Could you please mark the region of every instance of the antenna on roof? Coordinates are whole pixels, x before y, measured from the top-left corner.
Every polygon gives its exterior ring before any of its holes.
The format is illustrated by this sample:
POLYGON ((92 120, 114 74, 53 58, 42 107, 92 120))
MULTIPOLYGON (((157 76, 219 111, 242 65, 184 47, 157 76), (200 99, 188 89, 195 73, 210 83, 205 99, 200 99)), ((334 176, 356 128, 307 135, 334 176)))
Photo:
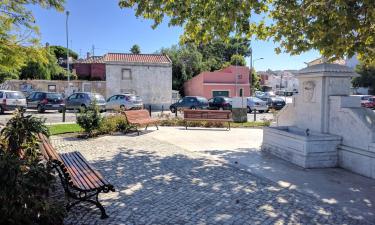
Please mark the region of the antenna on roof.
POLYGON ((92 45, 92 56, 95 56, 94 52, 95 54, 95 47, 96 46, 92 45))

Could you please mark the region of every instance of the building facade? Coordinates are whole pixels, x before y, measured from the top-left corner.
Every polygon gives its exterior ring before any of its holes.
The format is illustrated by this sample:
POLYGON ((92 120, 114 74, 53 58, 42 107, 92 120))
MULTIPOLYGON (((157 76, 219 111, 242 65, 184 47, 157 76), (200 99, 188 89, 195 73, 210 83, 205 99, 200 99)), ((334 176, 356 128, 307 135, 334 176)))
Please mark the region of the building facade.
POLYGON ((172 103, 172 62, 167 56, 158 54, 134 54, 112 53, 108 53, 104 57, 106 68, 106 87, 107 85, 106 93, 107 97, 115 94, 124 93, 132 93, 142 97, 144 104, 149 105, 156 108, 167 107, 172 103))
POLYGON ((210 72, 203 72, 199 74, 191 79, 185 82, 184 87, 184 94, 187 96, 202 96, 206 98, 211 98, 217 96, 227 96, 229 97, 242 96, 246 97, 251 95, 250 90, 250 71, 248 67, 242 66, 230 66, 221 70, 210 72))

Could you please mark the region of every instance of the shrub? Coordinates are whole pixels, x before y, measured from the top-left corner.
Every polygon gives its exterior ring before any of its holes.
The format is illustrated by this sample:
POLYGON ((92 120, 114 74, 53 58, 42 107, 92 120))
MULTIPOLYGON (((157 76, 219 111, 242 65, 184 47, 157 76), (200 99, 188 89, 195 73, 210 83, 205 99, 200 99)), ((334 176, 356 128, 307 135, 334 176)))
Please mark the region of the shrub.
POLYGON ((103 118, 100 113, 99 109, 95 102, 94 102, 85 110, 79 110, 81 111, 77 117, 77 124, 81 126, 84 130, 87 136, 92 137, 94 133, 95 130, 99 129, 100 126, 102 122, 103 118))
POLYGON ((123 115, 119 113, 117 114, 111 115, 104 118, 99 128, 98 129, 98 133, 101 134, 109 134, 120 131, 121 132, 123 132, 127 130, 128 128, 128 124, 124 115, 123 115))
POLYGON ((14 117, 10 119, 1 133, 0 156, 0 210, 1 214, 0 219, 0 224, 7 224, 11 225, 22 224, 62 224, 65 213, 63 204, 59 204, 56 200, 49 197, 49 194, 55 182, 55 178, 52 172, 50 165, 43 162, 36 140, 36 134, 40 132, 48 135, 48 130, 43 121, 31 116, 24 116, 24 111, 20 110, 15 113, 14 117))
POLYGON ((5 128, 1 132, 2 137, 5 139, 7 146, 7 150, 19 155, 23 154, 22 151, 23 146, 35 141, 37 133, 42 133, 48 136, 49 132, 48 127, 44 125, 45 120, 38 118, 30 116, 32 115, 24 116, 25 109, 16 110, 14 115, 6 124, 5 128))

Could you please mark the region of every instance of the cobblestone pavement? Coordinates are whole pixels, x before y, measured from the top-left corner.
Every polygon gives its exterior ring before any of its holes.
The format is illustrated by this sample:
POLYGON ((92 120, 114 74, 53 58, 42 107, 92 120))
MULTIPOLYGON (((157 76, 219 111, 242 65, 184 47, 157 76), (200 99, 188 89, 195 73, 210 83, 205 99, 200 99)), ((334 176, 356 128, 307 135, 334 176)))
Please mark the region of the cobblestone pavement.
POLYGON ((89 140, 83 140, 72 138, 52 137, 52 142, 59 151, 64 152, 78 150, 115 186, 116 192, 100 195, 100 199, 110 217, 104 220, 99 219, 99 210, 89 205, 78 205, 69 212, 65 222, 67 224, 209 224, 325 224, 371 224, 354 218, 350 218, 343 212, 332 206, 296 191, 285 189, 270 181, 253 175, 198 152, 191 152, 163 141, 154 139, 147 134, 139 136, 128 136, 120 135, 99 137, 89 140))

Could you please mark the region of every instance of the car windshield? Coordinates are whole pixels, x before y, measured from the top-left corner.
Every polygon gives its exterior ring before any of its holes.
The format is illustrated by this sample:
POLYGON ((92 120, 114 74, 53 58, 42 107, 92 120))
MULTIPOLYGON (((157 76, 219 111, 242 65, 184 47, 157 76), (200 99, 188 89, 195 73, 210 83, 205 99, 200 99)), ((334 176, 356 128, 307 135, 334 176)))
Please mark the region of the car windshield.
POLYGON ((136 101, 137 100, 137 96, 133 95, 126 95, 127 100, 136 101))
POLYGON ((248 100, 255 102, 262 102, 264 101, 260 99, 255 97, 249 97, 248 100))
POLYGON ((23 99, 26 97, 22 94, 24 93, 18 92, 6 92, 6 97, 9 99, 23 99))
POLYGON ((90 97, 94 97, 95 100, 99 103, 104 103, 105 101, 104 97, 102 95, 98 94, 94 94, 90 97))
POLYGON ((61 99, 62 97, 62 95, 57 93, 47 93, 47 98, 50 99, 61 99))
POLYGON ((198 101, 203 103, 207 103, 209 101, 205 98, 201 97, 197 97, 197 99, 198 101))

